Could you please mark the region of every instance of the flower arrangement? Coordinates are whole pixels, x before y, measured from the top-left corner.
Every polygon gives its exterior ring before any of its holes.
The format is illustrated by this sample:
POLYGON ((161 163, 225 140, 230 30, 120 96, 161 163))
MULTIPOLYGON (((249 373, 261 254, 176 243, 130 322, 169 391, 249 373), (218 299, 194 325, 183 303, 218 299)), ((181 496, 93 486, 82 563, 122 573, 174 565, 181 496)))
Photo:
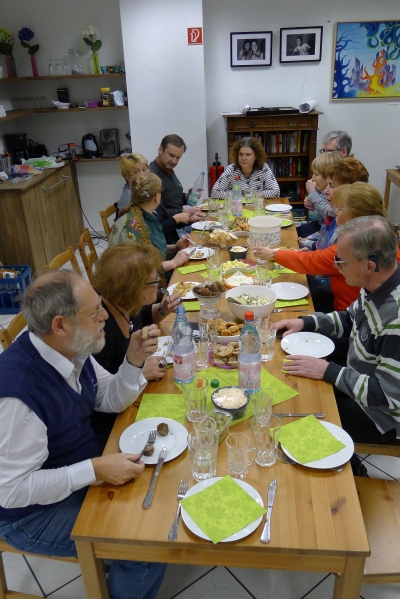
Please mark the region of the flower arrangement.
POLYGON ((12 53, 14 41, 14 35, 13 31, 7 28, 0 28, 0 53, 6 56, 12 56, 12 53))
POLYGON ((91 49, 92 53, 93 68, 95 75, 100 73, 98 54, 99 49, 102 47, 102 43, 100 39, 95 40, 94 38, 99 36, 100 34, 96 27, 89 25, 84 28, 82 32, 84 36, 83 38, 85 42, 91 49))
POLYGON ((30 42, 34 36, 34 32, 27 27, 23 27, 18 33, 18 37, 23 47, 28 49, 29 56, 34 56, 39 49, 39 44, 31 45, 30 42))

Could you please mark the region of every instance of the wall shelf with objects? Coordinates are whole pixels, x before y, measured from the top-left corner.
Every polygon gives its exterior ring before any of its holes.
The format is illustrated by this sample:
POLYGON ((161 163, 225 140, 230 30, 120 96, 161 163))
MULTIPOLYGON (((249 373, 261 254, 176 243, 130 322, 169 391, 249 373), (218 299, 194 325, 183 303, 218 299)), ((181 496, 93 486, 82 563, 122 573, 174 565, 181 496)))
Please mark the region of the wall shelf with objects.
POLYGON ((2 83, 12 83, 22 81, 36 81, 51 80, 68 79, 72 80, 85 79, 90 79, 97 78, 95 79, 117 78, 124 77, 126 73, 103 73, 101 74, 89 74, 49 76, 27 77, 20 77, 2 78, 0 81, 2 83))
POLYGON ((298 192, 302 204, 305 194, 305 183, 311 176, 311 164, 316 156, 316 146, 318 126, 318 118, 321 112, 312 111, 306 114, 297 113, 260 116, 234 115, 225 115, 227 134, 228 153, 234 142, 246 136, 258 137, 263 144, 268 157, 268 163, 280 186, 281 192, 281 197, 287 196, 289 192, 298 192))

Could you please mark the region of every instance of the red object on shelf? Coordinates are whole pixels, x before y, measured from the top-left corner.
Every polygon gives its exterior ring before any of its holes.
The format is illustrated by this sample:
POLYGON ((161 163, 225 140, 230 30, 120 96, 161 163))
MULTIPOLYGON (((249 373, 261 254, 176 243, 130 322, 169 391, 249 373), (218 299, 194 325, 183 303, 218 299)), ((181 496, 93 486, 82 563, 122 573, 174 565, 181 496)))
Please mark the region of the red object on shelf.
POLYGON ((214 161, 212 166, 210 166, 209 171, 209 193, 211 196, 211 191, 214 185, 221 175, 224 170, 224 168, 218 160, 218 153, 216 153, 215 156, 215 161, 214 161))
POLYGON ((17 76, 15 60, 14 56, 5 55, 5 59, 7 74, 8 78, 18 77, 17 76))
POLYGON ((36 57, 34 56, 32 56, 30 57, 31 61, 32 73, 33 77, 37 77, 39 76, 37 64, 36 57))

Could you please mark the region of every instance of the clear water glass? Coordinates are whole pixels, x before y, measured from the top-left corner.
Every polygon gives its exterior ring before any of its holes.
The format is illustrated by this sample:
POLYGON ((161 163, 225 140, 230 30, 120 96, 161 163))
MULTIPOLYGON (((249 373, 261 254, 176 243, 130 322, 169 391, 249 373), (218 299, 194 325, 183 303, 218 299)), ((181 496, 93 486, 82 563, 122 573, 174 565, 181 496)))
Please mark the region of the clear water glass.
POLYGON ((254 415, 260 422, 266 423, 270 420, 272 412, 272 406, 274 394, 272 389, 268 388, 262 388, 257 392, 252 394, 253 403, 254 415))
POLYGON ((255 416, 251 420, 251 424, 255 449, 255 463, 263 467, 269 467, 275 464, 277 449, 281 427, 281 420, 276 416, 272 416, 268 422, 264 422, 255 416))
POLYGON ((214 248, 209 248, 209 253, 207 259, 207 265, 211 267, 218 267, 220 264, 220 248, 216 247, 214 248))
POLYGON ((255 322, 258 334, 259 334, 261 347, 260 349, 262 361, 269 361, 273 359, 276 336, 276 323, 270 323, 268 319, 257 319, 255 322))

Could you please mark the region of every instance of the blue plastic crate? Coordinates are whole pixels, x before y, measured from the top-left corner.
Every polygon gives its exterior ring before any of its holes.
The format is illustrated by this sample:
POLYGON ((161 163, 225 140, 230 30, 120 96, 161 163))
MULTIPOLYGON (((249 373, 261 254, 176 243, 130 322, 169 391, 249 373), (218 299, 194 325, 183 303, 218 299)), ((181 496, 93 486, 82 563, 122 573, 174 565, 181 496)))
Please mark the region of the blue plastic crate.
POLYGON ((14 278, 0 278, 0 314, 17 314, 20 310, 20 303, 17 301, 20 294, 25 292, 31 281, 31 268, 26 265, 6 265, 1 268, 18 270, 21 274, 14 278))

